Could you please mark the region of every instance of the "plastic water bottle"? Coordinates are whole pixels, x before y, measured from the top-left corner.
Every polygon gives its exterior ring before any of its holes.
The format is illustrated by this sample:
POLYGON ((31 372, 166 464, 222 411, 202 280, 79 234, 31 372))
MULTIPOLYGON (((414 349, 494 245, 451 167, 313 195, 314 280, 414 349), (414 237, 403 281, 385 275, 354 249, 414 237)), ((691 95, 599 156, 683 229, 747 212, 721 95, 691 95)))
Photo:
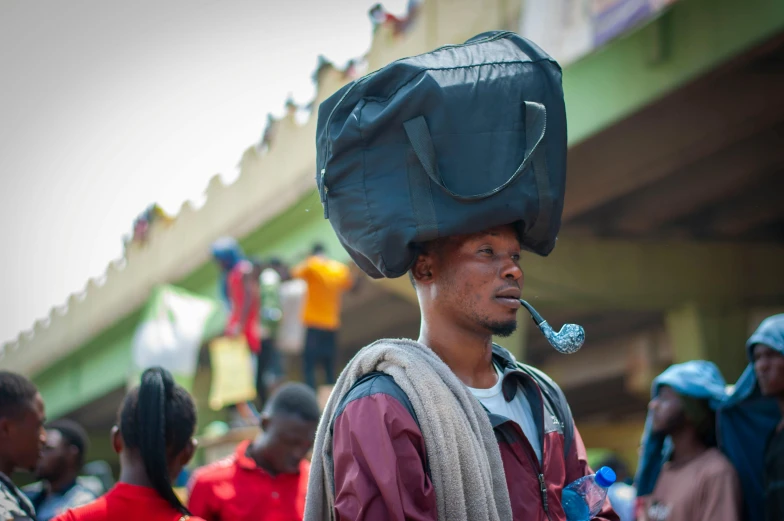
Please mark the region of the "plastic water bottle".
POLYGON ((565 487, 562 494, 562 506, 566 515, 567 521, 589 521, 600 512, 607 496, 608 490, 616 481, 616 474, 610 467, 602 467, 595 474, 584 476, 565 487))

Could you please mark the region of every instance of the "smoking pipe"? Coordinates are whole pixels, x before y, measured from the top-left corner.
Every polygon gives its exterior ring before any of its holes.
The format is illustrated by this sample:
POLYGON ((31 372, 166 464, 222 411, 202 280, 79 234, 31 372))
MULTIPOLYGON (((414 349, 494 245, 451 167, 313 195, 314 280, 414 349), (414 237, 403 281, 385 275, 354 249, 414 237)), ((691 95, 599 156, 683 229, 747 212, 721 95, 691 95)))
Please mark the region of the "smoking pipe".
POLYGON ((533 320, 550 344, 559 352, 565 354, 572 354, 579 350, 583 345, 585 338, 585 334, 584 330, 581 326, 574 324, 564 324, 561 329, 556 333, 553 329, 529 303, 521 299, 520 303, 528 310, 531 315, 533 320))

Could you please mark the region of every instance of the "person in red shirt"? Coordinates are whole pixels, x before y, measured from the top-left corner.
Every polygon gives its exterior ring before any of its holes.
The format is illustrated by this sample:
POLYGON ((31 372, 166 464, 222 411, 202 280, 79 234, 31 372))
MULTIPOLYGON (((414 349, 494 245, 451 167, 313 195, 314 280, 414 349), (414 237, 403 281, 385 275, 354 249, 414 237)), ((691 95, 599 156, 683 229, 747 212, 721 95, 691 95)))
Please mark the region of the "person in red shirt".
POLYGON ((248 441, 239 445, 234 455, 197 470, 189 483, 189 510, 209 521, 302 521, 310 464, 305 458, 312 447, 320 413, 315 393, 310 387, 299 383, 283 384, 270 399, 264 410, 261 421, 262 433, 252 443, 248 441))
POLYGON ((194 516, 183 506, 172 488, 172 482, 193 456, 196 446, 193 436, 196 424, 196 412, 193 400, 186 390, 175 384, 171 374, 158 366, 147 370, 142 375, 141 384, 127 394, 119 413, 119 426, 113 427, 111 435, 114 450, 119 454, 121 470, 118 484, 102 497, 91 503, 68 511, 56 517, 54 521, 204 521, 194 516))
POLYGON ((258 356, 261 346, 261 330, 259 321, 260 299, 259 279, 261 272, 260 266, 254 264, 247 260, 242 260, 228 273, 228 287, 231 304, 230 313, 226 329, 226 336, 244 336, 252 353, 258 356))
POLYGON ((246 259, 242 250, 234 238, 227 237, 216 240, 212 247, 213 258, 220 268, 221 274, 221 293, 228 312, 228 317, 225 330, 225 336, 236 336, 243 335, 247 341, 249 349, 257 356, 260 350, 261 332, 258 317, 260 305, 260 293, 258 289, 258 284, 260 269, 246 259))

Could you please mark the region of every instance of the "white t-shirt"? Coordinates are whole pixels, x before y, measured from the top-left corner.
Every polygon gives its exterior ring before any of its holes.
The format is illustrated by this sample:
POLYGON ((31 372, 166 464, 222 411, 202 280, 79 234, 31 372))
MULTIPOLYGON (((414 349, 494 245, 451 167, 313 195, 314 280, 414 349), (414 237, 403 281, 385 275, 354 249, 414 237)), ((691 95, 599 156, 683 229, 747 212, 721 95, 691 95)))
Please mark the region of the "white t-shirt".
POLYGON ((490 412, 512 420, 517 423, 532 446, 540 463, 542 463, 541 442, 532 411, 531 407, 524 393, 519 388, 512 401, 507 402, 502 392, 503 374, 499 368, 494 364, 498 377, 496 384, 488 389, 479 389, 468 387, 470 391, 490 412))

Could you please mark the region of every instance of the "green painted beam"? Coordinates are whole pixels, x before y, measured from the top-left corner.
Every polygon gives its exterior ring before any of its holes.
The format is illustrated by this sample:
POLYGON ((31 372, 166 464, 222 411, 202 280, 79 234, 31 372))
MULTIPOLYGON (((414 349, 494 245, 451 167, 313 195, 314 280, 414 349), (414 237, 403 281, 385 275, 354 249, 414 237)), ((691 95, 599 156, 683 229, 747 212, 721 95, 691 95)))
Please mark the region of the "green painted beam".
POLYGON ((127 316, 110 328, 102 332, 69 356, 33 377, 45 401, 48 418, 55 418, 63 415, 126 384, 131 358, 130 344, 140 314, 138 311, 127 316))
POLYGON ((697 359, 702 359, 714 361, 728 382, 736 381, 748 364, 745 350, 737 348, 744 345, 748 336, 748 309, 738 306, 695 305, 694 303, 688 303, 669 310, 665 315, 665 323, 673 346, 674 362, 679 363, 697 359))
POLYGON ((784 30, 784 0, 681 0, 664 15, 647 26, 566 67, 563 78, 569 128, 569 144, 575 144, 623 119, 648 104, 714 68, 722 63, 784 30), (667 50, 660 59, 651 59, 662 39, 667 50))

